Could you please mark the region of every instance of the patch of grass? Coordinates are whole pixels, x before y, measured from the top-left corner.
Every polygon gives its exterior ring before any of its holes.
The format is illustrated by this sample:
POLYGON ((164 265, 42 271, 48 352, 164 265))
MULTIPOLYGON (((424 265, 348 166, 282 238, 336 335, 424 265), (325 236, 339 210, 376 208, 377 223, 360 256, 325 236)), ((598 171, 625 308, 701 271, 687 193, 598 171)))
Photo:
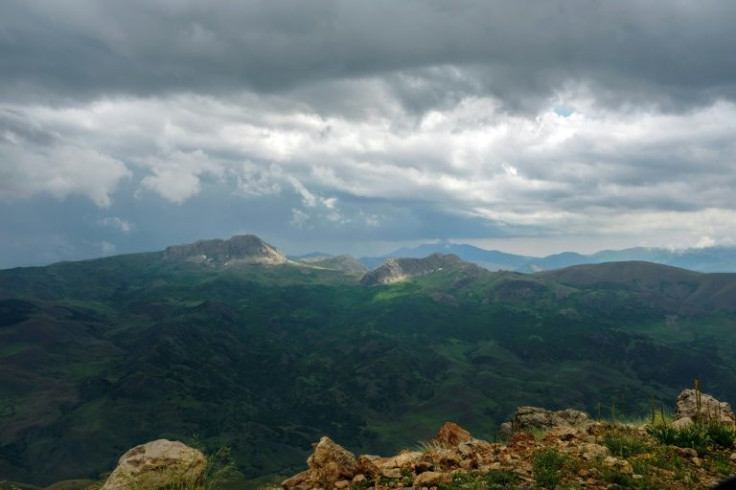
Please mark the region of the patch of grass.
POLYGON ((520 478, 519 475, 511 471, 491 471, 485 475, 483 479, 489 489, 498 489, 515 488, 519 482, 520 478))
POLYGON ((727 452, 712 452, 710 460, 710 467, 715 471, 723 475, 730 475, 732 472, 731 467, 730 454, 727 452))
POLYGON ((604 480, 608 483, 619 486, 614 488, 639 489, 644 489, 649 488, 648 483, 642 479, 634 479, 632 476, 611 468, 605 468, 601 470, 601 474, 604 480))
POLYGON ((553 448, 546 448, 535 455, 533 462, 533 470, 537 483, 543 487, 548 488, 555 488, 559 483, 562 477, 562 470, 568 458, 553 448))
POLYGON ((736 429, 735 429, 724 424, 716 423, 710 423, 705 427, 706 439, 713 444, 724 449, 732 449, 735 447, 736 437, 736 429))
POLYGON ((736 430, 725 425, 717 423, 703 424, 694 424, 681 428, 676 428, 670 425, 659 425, 651 427, 647 430, 660 443, 679 447, 695 449, 701 456, 709 452, 709 447, 713 447, 725 449, 733 449, 736 445, 736 430))
POLYGON ((626 459, 632 456, 646 452, 649 447, 647 443, 636 431, 628 429, 624 427, 615 427, 602 436, 600 443, 608 448, 613 455, 626 459))

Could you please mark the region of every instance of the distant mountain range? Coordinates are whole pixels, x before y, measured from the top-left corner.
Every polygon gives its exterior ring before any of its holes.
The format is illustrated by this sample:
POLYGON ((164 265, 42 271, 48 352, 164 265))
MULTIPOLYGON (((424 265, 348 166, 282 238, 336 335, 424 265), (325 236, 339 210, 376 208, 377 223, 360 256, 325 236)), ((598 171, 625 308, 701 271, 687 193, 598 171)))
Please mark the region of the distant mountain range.
POLYGON ((465 260, 490 270, 506 270, 529 273, 562 268, 575 265, 627 261, 644 261, 688 269, 701 272, 736 272, 736 247, 712 247, 677 250, 639 247, 620 250, 607 250, 588 255, 571 252, 565 252, 544 257, 535 257, 512 254, 494 250, 488 250, 470 245, 442 242, 433 244, 425 244, 412 248, 402 248, 388 254, 376 257, 364 257, 359 260, 369 268, 379 267, 387 258, 422 258, 434 253, 453 254, 465 260))

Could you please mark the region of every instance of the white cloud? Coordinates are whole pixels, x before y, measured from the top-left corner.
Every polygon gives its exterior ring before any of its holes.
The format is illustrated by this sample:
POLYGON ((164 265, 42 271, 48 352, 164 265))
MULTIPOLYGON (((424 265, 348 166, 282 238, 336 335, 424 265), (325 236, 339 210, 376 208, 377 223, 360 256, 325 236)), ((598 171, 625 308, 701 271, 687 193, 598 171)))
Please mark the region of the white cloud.
POLYGON ((100 220, 100 224, 104 226, 113 228, 118 230, 124 234, 128 234, 132 232, 135 227, 133 223, 118 217, 106 217, 100 220))
MULTIPOLYGON (((177 204, 197 197, 205 180, 223 189, 223 196, 293 198, 295 192, 301 207, 292 213, 291 224, 296 227, 357 225, 380 227, 384 220, 364 203, 387 202, 400 207, 426 208, 482 221, 504 223, 508 228, 533 226, 549 234, 571 231, 605 236, 614 233, 638 233, 655 238, 676 234, 679 240, 695 243, 705 235, 718 244, 728 240, 732 233, 726 225, 702 231, 702 216, 714 213, 732 214, 736 208, 732 195, 736 180, 736 105, 725 101, 686 113, 661 113, 631 108, 615 111, 598 105, 583 86, 568 88, 551 99, 547 110, 533 116, 506 114, 492 98, 470 97, 419 116, 404 111, 388 90, 378 90, 385 82, 375 78, 351 83, 364 83, 375 100, 376 111, 348 117, 317 113, 287 93, 271 98, 246 92, 226 101, 186 94, 164 99, 117 99, 67 109, 35 108, 26 112, 65 145, 54 143, 49 150, 29 150, 6 137, 0 148, 24 154, 30 165, 12 164, 1 193, 6 198, 45 191, 62 196, 74 192, 86 195, 102 206, 108 205, 116 183, 130 172, 113 155, 126 155, 129 166, 146 173, 139 186, 177 204), (53 152, 66 152, 67 167, 51 164, 53 152), (561 106, 576 108, 565 116, 558 114, 561 106)), ((8 161, 25 161, 11 153, 8 161)))
POLYGON ((310 218, 309 214, 308 214, 302 210, 297 208, 292 208, 292 217, 290 221, 291 225, 299 229, 303 229, 307 224, 310 218))
POLYGON ((131 175, 123 162, 93 148, 88 148, 60 141, 43 146, 19 139, 9 131, 4 139, 0 138, 0 197, 6 200, 31 197, 42 194, 48 194, 60 199, 73 195, 80 195, 89 198, 99 207, 109 207, 112 202, 112 196, 121 180, 131 175))
POLYGON ((192 152, 183 152, 177 150, 165 155, 148 158, 143 161, 143 166, 150 169, 151 174, 143 178, 141 182, 141 187, 152 190, 171 202, 180 204, 199 193, 201 188, 201 177, 206 174, 221 178, 224 173, 223 165, 210 158, 199 149, 192 152))

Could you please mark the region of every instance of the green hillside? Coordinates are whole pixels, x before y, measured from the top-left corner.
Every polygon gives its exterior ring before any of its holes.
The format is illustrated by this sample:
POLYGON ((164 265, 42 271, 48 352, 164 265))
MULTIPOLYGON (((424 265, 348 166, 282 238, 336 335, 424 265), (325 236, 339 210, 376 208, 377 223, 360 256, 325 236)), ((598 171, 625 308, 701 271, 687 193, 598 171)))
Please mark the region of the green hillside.
POLYGON ((361 285, 361 275, 297 264, 214 267, 166 259, 160 252, 41 267, 0 271, 0 476, 42 485, 67 478, 93 477, 114 467, 117 457, 133 445, 161 437, 200 442, 210 449, 229 445, 241 470, 249 477, 301 467, 312 443, 325 433, 363 452, 390 452, 428 439, 443 421, 453 419, 481 437, 490 438, 520 404, 579 409, 639 415, 645 413, 651 395, 668 401, 700 375, 708 392, 731 403, 736 392, 735 276, 697 273, 643 263, 589 265, 584 271, 557 271, 536 275, 488 271, 462 262, 384 287, 361 285))

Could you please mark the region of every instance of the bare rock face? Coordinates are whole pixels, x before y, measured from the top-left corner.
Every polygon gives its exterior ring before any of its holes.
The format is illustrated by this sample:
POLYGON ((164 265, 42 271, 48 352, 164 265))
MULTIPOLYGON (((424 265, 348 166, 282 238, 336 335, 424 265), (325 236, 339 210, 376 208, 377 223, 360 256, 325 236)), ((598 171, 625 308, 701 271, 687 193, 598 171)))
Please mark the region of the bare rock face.
POLYGON ((118 465, 106 481, 101 490, 127 490, 135 488, 140 488, 148 490, 155 490, 182 485, 192 484, 201 478, 204 472, 207 460, 201 452, 180 442, 161 439, 132 448, 119 459, 118 465))
POLYGON ((382 265, 371 271, 365 274, 360 283, 366 285, 381 285, 390 284, 411 278, 442 270, 445 268, 456 267, 463 265, 470 267, 478 267, 463 262, 457 255, 435 253, 425 258, 391 258, 386 260, 382 265))
POLYGON ((163 256, 168 260, 178 260, 199 263, 212 266, 226 266, 236 264, 258 264, 273 265, 287 262, 285 255, 275 247, 263 241, 255 235, 242 235, 233 237, 228 240, 206 240, 188 244, 167 247, 163 256))
POLYGON ((707 423, 712 422, 716 422, 726 424, 732 424, 736 423, 736 418, 729 404, 725 402, 721 402, 710 395, 696 392, 694 389, 686 389, 681 392, 676 401, 676 406, 675 423, 679 420, 688 418, 692 421, 703 422, 707 423))
POLYGON ((538 430, 547 430, 558 427, 575 427, 585 425, 591 423, 589 416, 584 412, 572 409, 568 409, 557 411, 552 411, 537 407, 525 406, 517 408, 513 421, 502 424, 501 429, 502 435, 508 437, 514 433, 523 431, 528 432, 538 430))

